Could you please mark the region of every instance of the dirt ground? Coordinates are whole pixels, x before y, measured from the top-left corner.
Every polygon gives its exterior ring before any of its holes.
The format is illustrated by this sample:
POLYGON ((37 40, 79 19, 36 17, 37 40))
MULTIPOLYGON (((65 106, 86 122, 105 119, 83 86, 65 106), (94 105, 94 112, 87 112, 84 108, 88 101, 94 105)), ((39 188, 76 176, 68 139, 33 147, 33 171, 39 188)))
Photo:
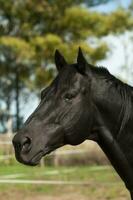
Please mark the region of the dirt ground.
POLYGON ((130 200, 130 198, 128 194, 126 195, 128 196, 123 195, 123 197, 111 198, 107 196, 105 198, 105 193, 104 195, 103 193, 104 197, 101 195, 96 197, 90 196, 87 197, 83 195, 77 193, 75 194, 71 193, 67 193, 62 195, 62 194, 52 196, 43 194, 28 194, 30 193, 26 194, 22 193, 19 191, 18 192, 16 191, 13 192, 13 190, 10 194, 7 190, 7 192, 1 192, 0 195, 0 200, 112 200, 110 199, 115 200, 130 200))

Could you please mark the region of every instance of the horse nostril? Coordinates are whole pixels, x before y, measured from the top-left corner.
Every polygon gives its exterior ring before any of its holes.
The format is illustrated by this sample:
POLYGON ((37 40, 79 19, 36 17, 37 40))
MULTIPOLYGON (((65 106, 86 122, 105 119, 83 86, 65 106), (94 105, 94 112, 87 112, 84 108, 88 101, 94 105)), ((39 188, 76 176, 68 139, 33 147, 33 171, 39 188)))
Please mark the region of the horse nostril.
POLYGON ((30 151, 31 149, 31 139, 29 137, 25 137, 25 139, 24 137, 21 143, 21 151, 24 153, 26 153, 30 151))
POLYGON ((12 140, 14 146, 17 153, 19 152, 26 153, 30 151, 31 149, 31 139, 29 137, 25 136, 26 137, 21 137, 18 135, 17 135, 13 138, 13 142, 12 140))

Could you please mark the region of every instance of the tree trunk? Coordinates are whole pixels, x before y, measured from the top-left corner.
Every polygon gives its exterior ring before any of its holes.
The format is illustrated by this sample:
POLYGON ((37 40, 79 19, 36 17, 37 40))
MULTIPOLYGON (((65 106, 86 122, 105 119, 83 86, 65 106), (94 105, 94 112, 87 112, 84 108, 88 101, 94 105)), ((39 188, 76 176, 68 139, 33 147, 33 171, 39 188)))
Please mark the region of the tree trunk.
POLYGON ((19 99, 20 93, 19 88, 20 90, 19 85, 19 75, 18 66, 16 69, 16 75, 15 79, 16 77, 15 83, 16 91, 16 95, 15 99, 16 103, 16 131, 18 131, 20 127, 20 112, 19 99))

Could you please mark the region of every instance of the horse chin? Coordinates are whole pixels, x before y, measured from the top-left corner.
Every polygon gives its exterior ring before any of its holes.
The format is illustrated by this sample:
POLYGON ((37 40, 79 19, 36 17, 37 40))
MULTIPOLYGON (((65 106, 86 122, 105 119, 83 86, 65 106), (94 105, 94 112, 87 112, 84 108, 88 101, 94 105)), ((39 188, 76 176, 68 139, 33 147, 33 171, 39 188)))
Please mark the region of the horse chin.
POLYGON ((43 151, 41 151, 39 152, 33 156, 31 160, 29 161, 29 165, 34 166, 38 165, 40 162, 40 161, 44 154, 43 151))

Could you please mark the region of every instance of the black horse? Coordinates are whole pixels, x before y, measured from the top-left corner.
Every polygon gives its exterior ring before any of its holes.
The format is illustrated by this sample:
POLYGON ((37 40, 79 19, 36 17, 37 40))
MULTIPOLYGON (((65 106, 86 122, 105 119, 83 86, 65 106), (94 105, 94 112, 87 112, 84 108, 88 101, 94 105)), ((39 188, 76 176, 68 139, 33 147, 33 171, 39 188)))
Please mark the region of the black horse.
POLYGON ((57 49, 55 53, 55 61, 58 72, 57 76, 49 86, 41 92, 41 100, 39 105, 25 123, 23 127, 15 136, 13 140, 13 143, 15 150, 16 159, 20 162, 29 165, 34 165, 38 164, 41 158, 45 155, 58 148, 67 144, 73 145, 77 145, 88 139, 96 141, 104 151, 114 167, 124 182, 131 195, 132 200, 133 198, 133 132, 132 134, 133 126, 133 105, 132 101, 133 97, 133 88, 122 82, 109 73, 107 69, 103 68, 98 68, 88 64, 84 57, 80 48, 79 50, 76 64, 68 64, 57 49))

